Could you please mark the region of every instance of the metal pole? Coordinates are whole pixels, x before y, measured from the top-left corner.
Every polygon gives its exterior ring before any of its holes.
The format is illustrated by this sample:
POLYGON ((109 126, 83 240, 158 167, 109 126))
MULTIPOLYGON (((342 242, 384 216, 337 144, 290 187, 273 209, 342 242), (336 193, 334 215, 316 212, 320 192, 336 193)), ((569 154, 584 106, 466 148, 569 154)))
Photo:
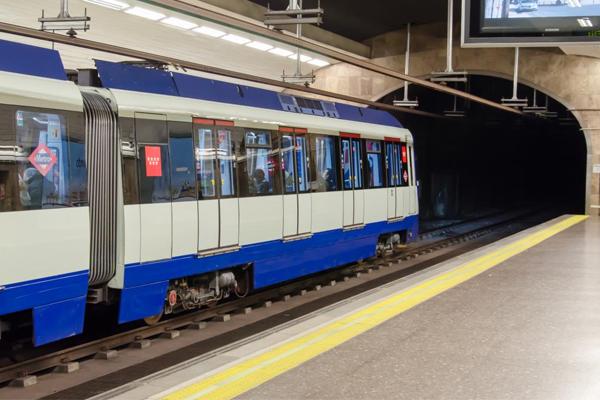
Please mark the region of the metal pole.
POLYGON ((513 100, 517 100, 518 75, 519 67, 519 47, 515 47, 514 65, 513 84, 513 94, 512 98, 513 100))
MULTIPOLYGON (((411 27, 411 23, 407 23, 407 37, 406 44, 405 61, 405 65, 404 72, 407 76, 409 74, 410 52, 411 27)), ((404 89, 404 101, 408 101, 408 90, 409 82, 405 80, 404 89)))
POLYGON ((68 8, 68 0, 61 0, 60 5, 60 10, 59 17, 63 18, 68 17, 69 17, 68 8))
POLYGON ((453 72, 452 60, 453 48, 453 0, 448 0, 448 9, 447 32, 447 61, 446 72, 453 72))

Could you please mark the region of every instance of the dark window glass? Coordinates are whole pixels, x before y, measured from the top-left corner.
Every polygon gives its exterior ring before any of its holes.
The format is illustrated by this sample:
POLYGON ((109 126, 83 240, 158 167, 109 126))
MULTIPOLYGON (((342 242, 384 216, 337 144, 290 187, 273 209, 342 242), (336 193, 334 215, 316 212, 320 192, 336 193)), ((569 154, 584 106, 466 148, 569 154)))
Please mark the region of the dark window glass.
POLYGON ((220 188, 220 197, 227 197, 236 196, 236 157, 235 144, 233 140, 231 130, 217 127, 216 131, 217 141, 217 155, 221 185, 220 188))
POLYGON ((69 152, 69 158, 70 162, 69 166, 70 176, 70 196, 72 205, 77 206, 88 205, 88 200, 87 187, 88 183, 86 154, 85 151, 85 141, 84 118, 82 114, 77 114, 70 117, 68 122, 69 152))
POLYGON ((296 136, 296 154, 297 164, 298 186, 300 192, 306 192, 309 190, 308 171, 308 157, 307 138, 304 136, 296 136))
POLYGON ((338 138, 331 136, 311 136, 311 162, 313 166, 312 170, 312 175, 311 190, 316 192, 331 191, 339 190, 338 181, 338 175, 337 148, 338 138))
POLYGON ((169 146, 168 143, 167 124, 166 120, 148 120, 136 118, 136 134, 138 141, 138 151, 139 157, 138 162, 140 189, 140 198, 142 204, 149 203, 171 202, 169 146), (149 142, 149 138, 158 142, 149 142))
POLYGON ((17 151, 16 158, 18 171, 19 201, 22 209, 37 209, 70 206, 69 167, 69 145, 64 116, 57 114, 18 110, 16 114, 17 151))
POLYGON ((139 194, 138 165, 138 155, 137 148, 135 143, 134 120, 131 118, 119 118, 119 127, 121 138, 122 172, 122 177, 123 197, 125 205, 140 204, 139 194))
POLYGON ((342 139, 342 149, 341 154, 342 158, 341 162, 342 164, 342 168, 344 187, 345 190, 352 190, 352 184, 353 174, 352 170, 351 147, 349 139, 342 139))
POLYGON ((199 189, 198 197, 200 200, 214 198, 216 197, 216 183, 217 179, 216 156, 216 147, 214 143, 214 136, 211 128, 195 126, 195 137, 196 145, 195 149, 196 169, 197 178, 199 189))
POLYGON ((169 122, 168 127, 169 127, 170 143, 171 177, 172 197, 173 201, 196 200, 196 176, 194 164, 194 148, 191 129, 191 124, 174 122, 169 122))
POLYGON ((17 149, 16 144, 14 108, 0 105, 0 212, 13 211, 20 209, 19 194, 17 184, 16 159, 17 149))
POLYGON ((294 139, 293 135, 283 135, 281 144, 282 152, 282 168, 284 183, 284 190, 286 194, 292 193, 296 193, 296 182, 295 153, 294 139))
POLYGON ((361 141, 358 139, 352 139, 352 149, 353 171, 353 181, 355 189, 363 189, 363 182, 362 159, 362 154, 361 141))
POLYGON ((409 186, 409 160, 408 149, 406 144, 402 144, 397 147, 399 147, 399 162, 401 166, 401 172, 399 178, 400 186, 409 186))
POLYGON ((383 161, 381 142, 372 140, 366 140, 367 164, 365 169, 366 173, 366 187, 371 188, 380 188, 384 186, 383 161))
POLYGON ((281 182, 279 162, 279 147, 277 135, 266 131, 246 130, 244 137, 242 155, 237 163, 240 165, 240 192, 241 196, 253 196, 273 194, 281 194, 281 182))

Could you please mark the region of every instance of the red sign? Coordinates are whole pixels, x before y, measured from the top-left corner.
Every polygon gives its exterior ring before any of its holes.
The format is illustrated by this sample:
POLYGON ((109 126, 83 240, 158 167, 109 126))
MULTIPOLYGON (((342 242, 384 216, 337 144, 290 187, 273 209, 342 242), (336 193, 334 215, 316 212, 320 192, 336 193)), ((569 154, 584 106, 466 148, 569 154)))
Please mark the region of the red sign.
POLYGON ((407 148, 406 146, 402 146, 402 163, 407 163, 407 148))
POLYGON ((41 176, 46 176, 57 162, 57 158, 50 148, 49 148, 44 144, 40 144, 30 155, 28 158, 29 162, 43 175, 41 176))
POLYGON ((161 150, 159 146, 145 146, 146 177, 162 177, 162 169, 161 150))
POLYGON ((403 175, 403 179, 405 183, 408 183, 408 174, 406 170, 404 170, 403 175))

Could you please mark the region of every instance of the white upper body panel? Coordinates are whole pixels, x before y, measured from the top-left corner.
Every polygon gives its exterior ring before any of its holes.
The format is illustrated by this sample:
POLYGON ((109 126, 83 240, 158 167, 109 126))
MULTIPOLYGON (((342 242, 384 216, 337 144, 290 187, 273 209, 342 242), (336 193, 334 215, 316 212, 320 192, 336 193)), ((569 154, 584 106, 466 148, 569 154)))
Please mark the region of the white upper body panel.
POLYGON ((283 111, 252 107, 202 100, 163 95, 111 89, 111 91, 117 102, 120 116, 131 117, 140 112, 166 114, 168 119, 174 121, 189 121, 189 115, 201 117, 235 121, 236 126, 244 126, 276 130, 281 126, 289 126, 306 128, 312 133, 338 134, 344 132, 360 134, 362 137, 382 140, 386 137, 398 138, 407 143, 412 143, 412 136, 407 129, 334 118, 316 116, 283 111))

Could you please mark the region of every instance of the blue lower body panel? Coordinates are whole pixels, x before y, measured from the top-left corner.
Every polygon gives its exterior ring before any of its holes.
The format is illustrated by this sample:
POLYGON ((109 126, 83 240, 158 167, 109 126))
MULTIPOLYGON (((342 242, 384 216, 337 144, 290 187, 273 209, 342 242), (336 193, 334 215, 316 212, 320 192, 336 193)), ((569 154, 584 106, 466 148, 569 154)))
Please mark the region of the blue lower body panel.
POLYGON ((366 225, 364 228, 353 230, 335 230, 316 233, 311 238, 287 242, 281 240, 244 246, 235 252, 199 258, 195 255, 180 257, 165 261, 127 265, 125 269, 125 283, 121 298, 119 321, 124 322, 151 316, 160 312, 166 293, 169 280, 206 273, 249 263, 254 264, 254 288, 261 288, 371 257, 376 254, 376 246, 380 235, 391 232, 408 231, 407 240, 416 239, 418 230, 418 216, 411 216, 401 221, 390 223, 386 221, 366 225))
POLYGON ((58 340, 76 335, 83 331, 86 302, 86 296, 80 297, 33 308, 34 344, 38 346, 58 340))
POLYGON ((40 345, 81 333, 85 314, 85 305, 88 286, 88 270, 22 282, 7 285, 0 290, 0 316, 11 314, 16 312, 32 310, 34 334, 34 344, 40 345))

